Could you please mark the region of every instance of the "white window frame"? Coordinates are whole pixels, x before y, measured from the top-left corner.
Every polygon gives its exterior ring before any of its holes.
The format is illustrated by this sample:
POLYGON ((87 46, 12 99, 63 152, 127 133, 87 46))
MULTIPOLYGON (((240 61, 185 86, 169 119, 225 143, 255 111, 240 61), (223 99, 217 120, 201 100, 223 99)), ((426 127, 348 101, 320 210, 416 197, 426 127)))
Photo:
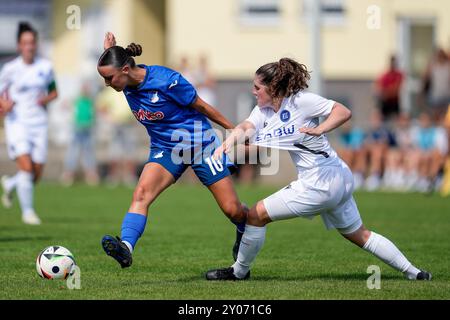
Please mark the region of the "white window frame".
POLYGON ((239 12, 239 21, 241 25, 246 26, 276 26, 280 25, 281 21, 281 6, 282 0, 238 0, 239 12))
MULTIPOLYGON (((342 26, 346 24, 347 18, 346 16, 347 6, 346 0, 312 0, 315 1, 321 1, 321 17, 322 25, 327 26, 342 26)), ((302 20, 307 24, 309 17, 309 11, 308 6, 309 0, 303 0, 302 9, 302 20)))

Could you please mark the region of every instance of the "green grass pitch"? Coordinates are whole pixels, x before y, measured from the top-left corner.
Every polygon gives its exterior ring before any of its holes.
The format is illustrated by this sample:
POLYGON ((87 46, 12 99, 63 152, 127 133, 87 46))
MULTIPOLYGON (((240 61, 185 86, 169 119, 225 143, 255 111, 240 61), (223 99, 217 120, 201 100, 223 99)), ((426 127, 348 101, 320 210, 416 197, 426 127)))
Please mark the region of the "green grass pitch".
MULTIPOLYGON (((253 267, 251 280, 246 282, 206 282, 202 274, 210 268, 229 266, 232 262, 231 249, 234 239, 234 226, 224 217, 207 189, 197 185, 175 185, 162 194, 151 207, 147 227, 135 250, 133 267, 124 270, 111 258, 106 256, 99 243, 104 234, 120 234, 121 222, 130 202, 132 190, 124 188, 90 187, 79 185, 69 188, 44 183, 36 189, 36 208, 44 224, 37 227, 22 225, 17 204, 10 210, 0 209, 0 299, 450 299, 450 199, 418 194, 356 193, 355 197, 366 226, 391 239, 414 264, 433 273, 432 282, 413 282, 405 280, 401 275, 366 252, 349 243, 334 231, 326 231, 319 216, 313 220, 295 219, 269 224, 265 244, 253 267), (50 245, 62 245, 72 251, 81 270, 81 290, 68 290, 64 281, 50 281, 39 278, 35 269, 35 260, 40 250, 50 245), (368 290, 367 285, 368 265, 379 265, 381 269, 381 289, 368 290)), ((242 188, 237 189, 241 200, 251 205, 278 189, 268 187, 242 188)))

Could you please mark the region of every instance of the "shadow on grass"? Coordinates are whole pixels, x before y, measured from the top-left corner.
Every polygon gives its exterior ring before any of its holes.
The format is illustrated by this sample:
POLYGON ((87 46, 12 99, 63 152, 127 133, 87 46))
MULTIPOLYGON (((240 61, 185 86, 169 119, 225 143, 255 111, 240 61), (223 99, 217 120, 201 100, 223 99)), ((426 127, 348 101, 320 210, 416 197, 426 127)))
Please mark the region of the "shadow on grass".
MULTIPOLYGON (((321 280, 338 280, 343 281, 348 280, 350 281, 355 280, 362 281, 366 281, 371 274, 367 274, 354 273, 350 274, 313 274, 294 276, 273 275, 267 276, 257 276, 253 277, 253 280, 262 281, 298 281, 321 280)), ((381 280, 401 280, 404 278, 400 275, 381 275, 381 280)))
MULTIPOLYGON (((319 274, 297 275, 272 275, 268 276, 260 275, 252 276, 250 279, 251 282, 278 281, 285 282, 294 281, 303 281, 320 280, 324 280, 355 281, 353 280, 362 281, 366 281, 371 274, 365 274, 354 273, 350 274, 319 274)), ((207 281, 204 274, 200 274, 197 276, 191 276, 182 278, 174 279, 173 282, 192 282, 196 281, 203 280, 207 281)), ((405 279, 400 275, 381 275, 381 280, 400 280, 405 279)), ((213 282, 222 282, 220 281, 210 281, 213 282)))

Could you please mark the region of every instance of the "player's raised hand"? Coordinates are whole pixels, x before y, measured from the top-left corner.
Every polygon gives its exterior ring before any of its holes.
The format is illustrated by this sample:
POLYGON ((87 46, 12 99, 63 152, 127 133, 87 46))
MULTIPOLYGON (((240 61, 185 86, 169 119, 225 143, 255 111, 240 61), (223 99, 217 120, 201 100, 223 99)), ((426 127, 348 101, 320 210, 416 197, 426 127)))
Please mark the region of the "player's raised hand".
POLYGON ((213 155, 213 158, 216 160, 221 160, 223 156, 224 152, 225 154, 229 153, 230 147, 225 143, 224 143, 216 149, 213 155))
POLYGON ((116 40, 114 34, 112 32, 108 32, 105 34, 104 45, 104 50, 105 50, 109 48, 116 45, 116 40))
POLYGON ((313 128, 309 127, 304 127, 299 129, 300 132, 303 133, 314 136, 319 136, 323 134, 323 131, 318 127, 313 128))

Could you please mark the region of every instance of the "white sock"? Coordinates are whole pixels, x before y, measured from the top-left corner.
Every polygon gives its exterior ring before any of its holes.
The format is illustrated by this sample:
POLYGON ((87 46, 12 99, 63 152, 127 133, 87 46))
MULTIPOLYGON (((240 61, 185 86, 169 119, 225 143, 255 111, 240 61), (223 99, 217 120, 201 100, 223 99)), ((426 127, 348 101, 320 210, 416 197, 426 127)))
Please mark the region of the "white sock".
POLYGON ((402 272, 406 275, 408 279, 415 279, 420 270, 414 267, 406 258, 394 244, 388 239, 372 231, 371 235, 363 247, 363 249, 371 253, 395 269, 402 272))
POLYGON ((20 205, 22 210, 22 214, 25 215, 32 213, 34 213, 33 206, 33 188, 34 190, 33 181, 33 174, 29 172, 23 171, 19 171, 17 174, 17 193, 20 205))
POLYGON ((133 246, 127 241, 122 241, 128 248, 130 251, 131 254, 133 251, 133 246))
POLYGON ((16 188, 17 184, 17 179, 18 173, 16 173, 16 174, 12 176, 5 179, 5 183, 4 186, 6 190, 5 191, 9 194, 16 188))
POLYGON ((248 272, 253 261, 255 260, 256 256, 262 247, 264 243, 265 239, 266 227, 260 227, 252 226, 247 224, 245 227, 245 231, 242 237, 239 249, 237 260, 232 266, 234 270, 234 275, 238 278, 244 278, 248 272))

